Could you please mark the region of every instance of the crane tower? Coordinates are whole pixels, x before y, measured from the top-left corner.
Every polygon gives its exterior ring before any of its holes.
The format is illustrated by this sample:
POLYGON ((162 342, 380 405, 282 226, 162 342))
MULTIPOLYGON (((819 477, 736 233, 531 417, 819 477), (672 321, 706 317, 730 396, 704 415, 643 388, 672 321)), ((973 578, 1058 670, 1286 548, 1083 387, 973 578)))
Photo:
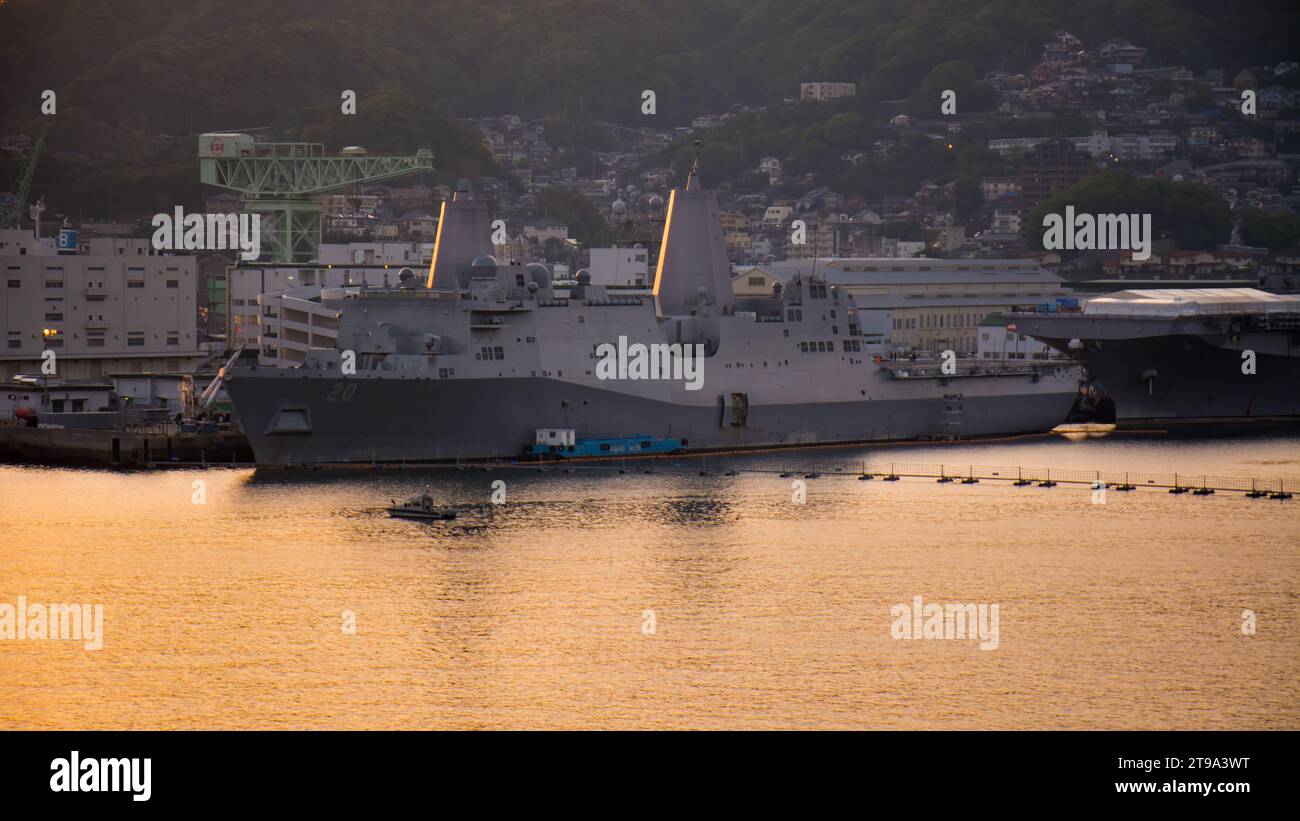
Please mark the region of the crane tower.
POLYGON ((309 197, 353 185, 377 182, 433 169, 433 153, 422 148, 413 156, 372 156, 357 148, 345 148, 342 155, 325 155, 324 144, 300 142, 276 143, 255 141, 251 135, 236 133, 206 133, 199 136, 200 182, 244 193, 244 211, 263 216, 261 231, 262 244, 277 262, 309 262, 318 259, 321 230, 321 203, 309 197))

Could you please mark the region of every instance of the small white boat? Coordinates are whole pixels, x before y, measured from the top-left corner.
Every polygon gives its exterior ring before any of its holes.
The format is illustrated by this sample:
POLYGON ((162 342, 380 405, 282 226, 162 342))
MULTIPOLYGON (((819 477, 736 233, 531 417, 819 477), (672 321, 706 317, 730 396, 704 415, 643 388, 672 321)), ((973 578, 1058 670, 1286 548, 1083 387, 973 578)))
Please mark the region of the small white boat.
POLYGON ((427 489, 408 498, 400 504, 390 501, 390 505, 386 510, 391 517, 428 520, 448 520, 456 518, 456 513, 448 509, 436 507, 431 493, 427 489))

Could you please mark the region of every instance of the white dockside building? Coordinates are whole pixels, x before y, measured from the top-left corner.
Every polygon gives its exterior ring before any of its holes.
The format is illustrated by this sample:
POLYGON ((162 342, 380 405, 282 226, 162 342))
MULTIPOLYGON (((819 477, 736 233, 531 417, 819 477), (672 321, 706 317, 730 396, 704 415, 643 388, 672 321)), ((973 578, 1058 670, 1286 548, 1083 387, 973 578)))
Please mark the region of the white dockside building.
POLYGON ((0 380, 19 374, 40 374, 46 351, 54 353, 58 377, 93 380, 111 373, 190 372, 208 355, 198 341, 196 256, 155 252, 147 238, 106 237, 85 239, 61 251, 53 239, 36 237, 30 229, 0 229, 0 261, 4 281, 0 285, 0 380))

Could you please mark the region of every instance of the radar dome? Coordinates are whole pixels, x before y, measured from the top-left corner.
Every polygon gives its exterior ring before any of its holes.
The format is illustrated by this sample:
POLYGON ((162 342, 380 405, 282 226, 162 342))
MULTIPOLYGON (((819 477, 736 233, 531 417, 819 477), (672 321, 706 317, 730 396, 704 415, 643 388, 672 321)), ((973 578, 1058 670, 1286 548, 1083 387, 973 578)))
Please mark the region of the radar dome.
POLYGON ((484 254, 475 258, 471 264, 470 269, 471 278, 494 278, 496 275, 498 263, 495 257, 489 254, 484 254))
POLYGON ((588 284, 591 280, 591 275, 588 269, 579 269, 576 275, 576 281, 583 284, 588 284))
POLYGON ((551 275, 549 270, 544 264, 537 262, 533 262, 526 265, 525 269, 531 282, 540 288, 547 287, 551 284, 551 275))
POLYGON ((655 212, 661 211, 665 205, 662 197, 658 195, 650 196, 648 203, 650 209, 655 212))
POLYGON ((627 211, 626 203, 622 199, 617 199, 612 202, 611 210, 614 215, 620 217, 625 215, 627 211))

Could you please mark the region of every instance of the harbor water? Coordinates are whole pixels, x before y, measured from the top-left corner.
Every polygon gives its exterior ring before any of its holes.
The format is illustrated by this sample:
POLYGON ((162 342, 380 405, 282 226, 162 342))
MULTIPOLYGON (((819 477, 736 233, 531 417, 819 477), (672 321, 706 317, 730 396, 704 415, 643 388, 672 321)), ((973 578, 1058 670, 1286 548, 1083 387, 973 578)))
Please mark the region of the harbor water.
POLYGON ((0 637, 0 728, 1300 728, 1300 500, 1247 499, 1239 492, 1194 497, 1150 489, 1101 494, 1084 485, 1014 487, 1008 482, 856 481, 852 474, 863 461, 1300 478, 1300 437, 1189 440, 1113 436, 1079 441, 1045 437, 1005 443, 791 451, 752 456, 675 459, 564 469, 281 471, 230 469, 119 472, 0 466, 0 603, 81 603, 103 607, 102 648, 88 649, 84 641, 0 637), (912 605, 921 602, 998 606, 997 639, 898 637, 897 607, 912 605), (383 508, 426 487, 458 517, 445 523, 393 520, 383 508), (782 469, 817 469, 819 478, 778 477, 782 469))

